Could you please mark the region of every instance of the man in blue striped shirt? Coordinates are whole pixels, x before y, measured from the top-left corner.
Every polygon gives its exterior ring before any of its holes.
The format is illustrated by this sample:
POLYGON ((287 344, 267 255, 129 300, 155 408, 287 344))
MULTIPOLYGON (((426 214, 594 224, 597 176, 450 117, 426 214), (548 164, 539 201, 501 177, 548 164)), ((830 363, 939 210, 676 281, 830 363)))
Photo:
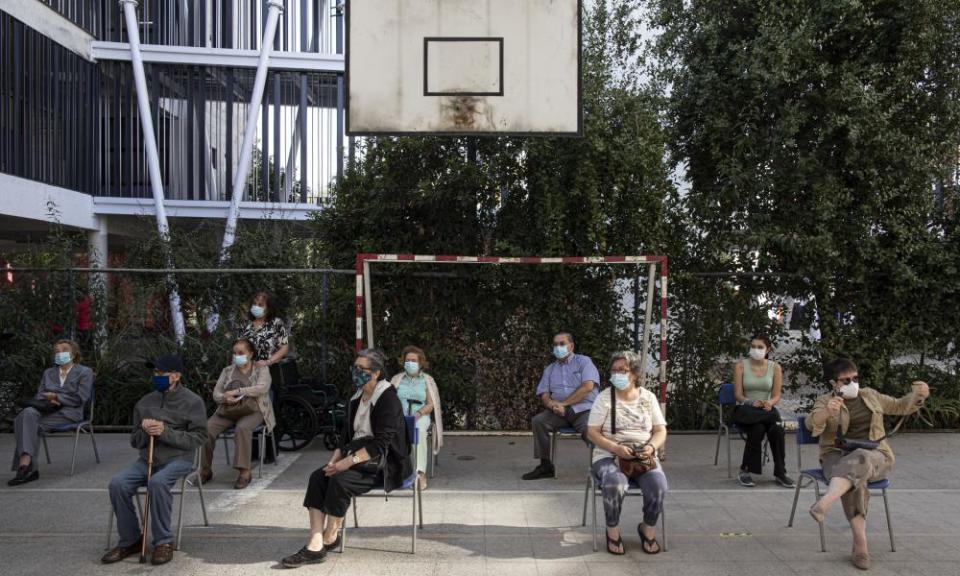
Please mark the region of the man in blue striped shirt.
POLYGON ((540 464, 533 470, 523 475, 524 481, 552 477, 555 473, 550 451, 550 437, 554 430, 563 427, 573 427, 585 438, 588 416, 599 387, 599 373, 589 356, 574 354, 574 338, 570 332, 560 332, 553 337, 553 354, 556 360, 546 367, 535 392, 545 408, 531 420, 534 437, 534 457, 540 459, 540 464))

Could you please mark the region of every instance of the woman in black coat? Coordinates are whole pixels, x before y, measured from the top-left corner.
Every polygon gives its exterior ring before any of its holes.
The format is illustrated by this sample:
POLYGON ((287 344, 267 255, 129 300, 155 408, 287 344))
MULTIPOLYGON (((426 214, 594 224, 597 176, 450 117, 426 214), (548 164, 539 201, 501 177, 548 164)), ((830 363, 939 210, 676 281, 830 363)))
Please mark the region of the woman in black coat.
POLYGON ((400 400, 385 371, 385 356, 377 350, 367 349, 358 353, 352 371, 353 381, 357 391, 350 401, 339 448, 334 453, 328 464, 311 475, 304 503, 310 517, 310 538, 307 544, 294 554, 283 559, 283 566, 292 568, 324 561, 327 551, 340 546, 340 528, 353 497, 368 492, 382 481, 387 493, 398 487, 414 473, 410 457, 410 442, 400 400))

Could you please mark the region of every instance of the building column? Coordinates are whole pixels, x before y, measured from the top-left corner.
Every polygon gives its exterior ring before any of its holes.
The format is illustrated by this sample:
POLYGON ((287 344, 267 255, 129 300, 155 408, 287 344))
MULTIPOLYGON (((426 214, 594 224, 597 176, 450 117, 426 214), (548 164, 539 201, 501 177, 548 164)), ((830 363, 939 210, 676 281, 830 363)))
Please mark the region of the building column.
MULTIPOLYGON (((90 273, 89 278, 89 289, 88 294, 92 301, 90 311, 95 332, 93 338, 95 347, 102 352, 107 338, 108 279, 106 273, 90 273)), ((98 229, 87 232, 88 259, 90 268, 109 268, 108 233, 108 220, 105 215, 95 216, 98 229)))

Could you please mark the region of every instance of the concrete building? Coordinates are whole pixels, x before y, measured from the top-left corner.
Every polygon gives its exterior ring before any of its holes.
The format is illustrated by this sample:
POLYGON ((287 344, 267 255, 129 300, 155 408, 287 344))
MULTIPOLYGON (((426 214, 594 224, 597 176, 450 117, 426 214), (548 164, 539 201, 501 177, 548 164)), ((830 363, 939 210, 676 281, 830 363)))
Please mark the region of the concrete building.
POLYGON ((153 233, 160 191, 163 210, 172 223, 201 220, 226 221, 237 186, 244 192, 239 207, 240 226, 244 219, 303 220, 324 205, 330 184, 342 173, 347 146, 343 133, 343 102, 342 9, 333 0, 6 0, 0 3, 0 253, 15 250, 17 243, 46 234, 55 221, 68 229, 87 231, 95 262, 103 263, 114 244, 122 246, 124 236, 153 233), (254 118, 248 175, 240 186, 237 175, 264 34, 272 16, 277 27, 264 78, 263 104, 254 118), (152 191, 151 156, 138 109, 149 109, 154 131, 161 187, 152 191), (124 16, 133 7, 143 63, 145 95, 138 88, 133 48, 124 16))

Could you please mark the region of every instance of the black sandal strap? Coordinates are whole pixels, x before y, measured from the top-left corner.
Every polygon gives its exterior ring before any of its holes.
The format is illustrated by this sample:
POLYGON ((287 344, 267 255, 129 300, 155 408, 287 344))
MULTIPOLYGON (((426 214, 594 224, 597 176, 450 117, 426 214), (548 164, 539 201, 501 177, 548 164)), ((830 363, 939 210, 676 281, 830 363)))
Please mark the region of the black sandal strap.
POLYGON ((646 537, 642 530, 643 523, 638 524, 638 533, 641 540, 642 548, 645 553, 652 555, 660 553, 663 549, 655 537, 651 538, 646 537), (655 552, 648 549, 649 544, 656 545, 655 552))
POLYGON ((625 549, 623 545, 622 536, 615 540, 609 537, 608 533, 606 536, 607 544, 607 549, 608 553, 615 555, 625 555, 625 549), (611 544, 619 548, 623 551, 618 552, 614 552, 611 548, 611 544))

